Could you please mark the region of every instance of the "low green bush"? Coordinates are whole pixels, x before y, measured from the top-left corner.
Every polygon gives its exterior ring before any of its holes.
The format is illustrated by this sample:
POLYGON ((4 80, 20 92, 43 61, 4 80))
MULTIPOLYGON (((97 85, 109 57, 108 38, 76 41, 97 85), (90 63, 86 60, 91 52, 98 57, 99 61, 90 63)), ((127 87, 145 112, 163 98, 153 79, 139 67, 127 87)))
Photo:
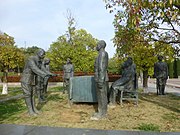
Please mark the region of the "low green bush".
POLYGON ((143 123, 139 125, 136 129, 137 129, 145 131, 160 131, 159 126, 151 123, 149 124, 147 123, 143 123))

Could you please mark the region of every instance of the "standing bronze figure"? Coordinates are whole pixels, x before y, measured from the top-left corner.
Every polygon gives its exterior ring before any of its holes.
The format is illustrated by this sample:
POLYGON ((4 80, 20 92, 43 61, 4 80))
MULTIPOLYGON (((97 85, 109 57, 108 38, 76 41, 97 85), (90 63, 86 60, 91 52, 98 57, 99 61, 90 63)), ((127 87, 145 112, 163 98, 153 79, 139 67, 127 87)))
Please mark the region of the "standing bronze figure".
POLYGON ((70 58, 67 58, 67 62, 66 63, 63 67, 63 73, 64 71, 63 76, 63 80, 64 78, 63 83, 64 88, 63 93, 68 92, 69 92, 69 85, 70 77, 73 77, 74 75, 74 67, 72 63, 71 62, 70 58))
MULTIPOLYGON (((49 76, 44 77, 44 78, 38 75, 37 80, 36 91, 38 96, 39 102, 40 103, 42 103, 46 101, 45 98, 45 93, 47 92, 47 88, 49 76)), ((45 58, 45 60, 44 58, 40 66, 40 69, 44 72, 52 76, 57 76, 49 71, 49 66, 50 60, 49 58, 45 58)))
POLYGON ((40 68, 43 59, 45 55, 45 51, 43 49, 39 49, 39 50, 35 56, 32 56, 28 58, 25 64, 23 72, 21 78, 21 86, 24 93, 26 106, 27 106, 29 114, 35 116, 40 112, 36 109, 35 104, 34 93, 35 95, 35 87, 37 84, 37 77, 38 75, 42 77, 43 78, 47 76, 52 76, 52 74, 45 73, 45 72, 41 70, 41 66, 40 68))
POLYGON ((157 61, 154 65, 154 75, 156 79, 157 95, 165 95, 165 88, 166 82, 168 78, 168 67, 166 63, 161 60, 163 60, 163 56, 158 56, 158 63, 157 61))
POLYGON ((95 69, 94 67, 95 73, 95 77, 96 89, 98 104, 98 112, 94 114, 91 118, 93 120, 98 120, 102 118, 105 118, 107 114, 107 96, 108 82, 109 80, 107 71, 108 67, 108 54, 105 50, 106 44, 104 40, 102 40, 98 42, 96 49, 98 52, 98 56, 95 61, 95 69))

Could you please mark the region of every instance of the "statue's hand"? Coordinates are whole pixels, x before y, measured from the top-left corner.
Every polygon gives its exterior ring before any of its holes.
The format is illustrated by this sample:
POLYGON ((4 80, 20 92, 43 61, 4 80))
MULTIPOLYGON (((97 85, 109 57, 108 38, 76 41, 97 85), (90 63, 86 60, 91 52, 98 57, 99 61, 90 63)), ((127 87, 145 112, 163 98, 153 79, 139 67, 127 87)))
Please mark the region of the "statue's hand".
POLYGON ((103 88, 103 83, 102 82, 98 82, 98 88, 103 88))
POLYGON ((59 76, 56 74, 52 74, 53 77, 59 76))

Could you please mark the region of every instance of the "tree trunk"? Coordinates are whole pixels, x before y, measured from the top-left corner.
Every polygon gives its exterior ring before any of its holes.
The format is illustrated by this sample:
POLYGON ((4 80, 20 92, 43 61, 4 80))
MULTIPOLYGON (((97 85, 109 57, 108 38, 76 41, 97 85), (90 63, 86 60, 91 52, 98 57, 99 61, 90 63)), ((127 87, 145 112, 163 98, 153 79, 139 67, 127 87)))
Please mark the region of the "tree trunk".
POLYGON ((20 76, 20 69, 18 64, 18 76, 20 76))
POLYGON ((145 93, 147 93, 148 87, 148 70, 144 70, 146 71, 143 71, 143 89, 145 93))
POLYGON ((3 75, 2 84, 3 82, 3 87, 2 94, 8 94, 8 86, 7 79, 8 71, 6 70, 4 70, 3 75))

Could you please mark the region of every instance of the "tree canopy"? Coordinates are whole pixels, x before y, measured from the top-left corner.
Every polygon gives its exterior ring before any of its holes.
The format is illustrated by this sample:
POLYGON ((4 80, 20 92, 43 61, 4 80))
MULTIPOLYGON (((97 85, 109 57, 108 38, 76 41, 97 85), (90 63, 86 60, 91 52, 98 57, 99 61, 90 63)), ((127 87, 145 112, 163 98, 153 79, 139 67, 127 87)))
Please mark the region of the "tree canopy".
POLYGON ((110 13, 114 13, 115 14, 114 25, 117 30, 120 25, 128 25, 129 28, 132 28, 137 30, 141 32, 148 41, 157 41, 169 44, 176 44, 180 46, 180 1, 178 0, 164 0, 166 1, 158 0, 108 0, 104 0, 106 4, 106 8, 109 9, 110 13))
POLYGON ((13 69, 17 67, 21 67, 23 65, 24 61, 24 56, 23 51, 15 46, 14 38, 5 33, 1 33, 0 36, 0 55, 1 53, 0 58, 0 68, 2 71, 10 69, 13 69))
POLYGON ((179 16, 180 14, 179 5, 179 1, 175 0, 168 0, 164 1, 158 0, 142 0, 144 1, 138 0, 104 0, 106 4, 106 8, 112 13, 114 14, 114 22, 113 22, 115 30, 115 36, 113 40, 114 43, 117 48, 117 56, 122 59, 126 58, 126 56, 131 56, 137 66, 137 69, 143 71, 144 78, 143 81, 143 86, 147 88, 147 76, 149 71, 151 76, 153 73, 153 66, 157 59, 156 56, 159 55, 163 55, 167 60, 171 61, 174 55, 175 49, 172 47, 179 46, 180 40, 180 34, 179 30, 180 20, 179 16))
POLYGON ((60 36, 57 40, 57 41, 51 44, 50 48, 47 53, 47 55, 51 60, 51 67, 55 70, 62 70, 62 66, 66 63, 67 58, 70 58, 72 63, 74 64, 75 70, 76 71, 85 71, 83 72, 93 71, 94 67, 94 60, 97 54, 97 53, 94 49, 97 43, 97 39, 93 38, 91 34, 87 33, 84 29, 79 29, 81 30, 74 30, 74 34, 72 36, 72 42, 70 43, 65 35, 60 36))

